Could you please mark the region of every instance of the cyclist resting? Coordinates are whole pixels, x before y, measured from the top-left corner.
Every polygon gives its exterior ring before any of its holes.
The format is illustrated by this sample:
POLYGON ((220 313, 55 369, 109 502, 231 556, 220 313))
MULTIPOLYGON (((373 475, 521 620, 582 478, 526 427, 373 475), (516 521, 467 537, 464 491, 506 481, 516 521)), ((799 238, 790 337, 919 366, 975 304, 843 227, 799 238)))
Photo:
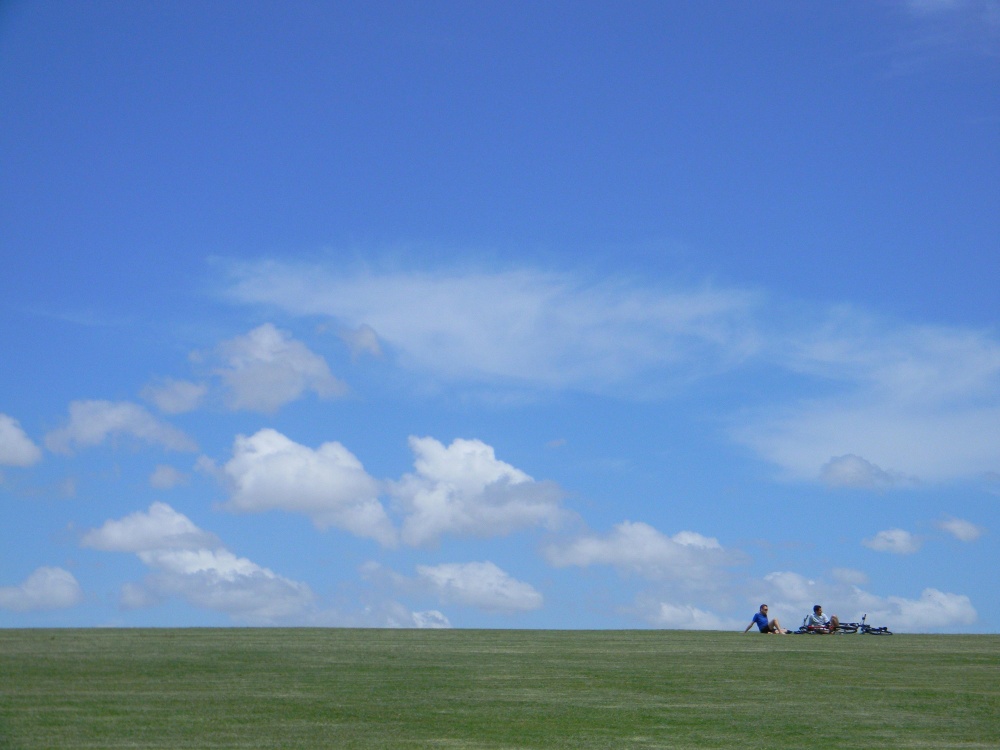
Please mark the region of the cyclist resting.
POLYGON ((828 617, 823 613, 822 606, 817 604, 813 608, 813 612, 806 617, 803 624, 806 629, 823 633, 832 633, 836 631, 839 626, 839 620, 837 616, 828 617))
POLYGON ((781 627, 780 623, 776 619, 768 620, 768 605, 761 603, 759 612, 754 615, 751 622, 744 631, 744 633, 748 632, 755 624, 761 633, 772 634, 788 634, 790 631, 781 627))

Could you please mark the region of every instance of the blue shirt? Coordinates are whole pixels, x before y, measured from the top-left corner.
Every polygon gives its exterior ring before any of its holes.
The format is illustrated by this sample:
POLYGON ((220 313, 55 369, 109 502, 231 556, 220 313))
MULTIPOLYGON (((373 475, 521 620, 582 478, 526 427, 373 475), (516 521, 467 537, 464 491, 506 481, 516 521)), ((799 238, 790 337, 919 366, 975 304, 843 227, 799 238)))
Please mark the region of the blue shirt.
POLYGON ((759 611, 753 616, 752 620, 758 627, 761 632, 767 632, 769 625, 768 617, 759 611))

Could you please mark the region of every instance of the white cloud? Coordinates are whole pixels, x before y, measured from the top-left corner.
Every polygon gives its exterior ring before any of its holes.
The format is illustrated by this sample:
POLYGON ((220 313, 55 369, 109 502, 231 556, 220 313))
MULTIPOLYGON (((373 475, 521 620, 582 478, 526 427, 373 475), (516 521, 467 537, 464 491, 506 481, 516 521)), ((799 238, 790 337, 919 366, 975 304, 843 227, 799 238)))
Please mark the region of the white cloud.
POLYGON ((677 379, 728 366, 755 351, 756 341, 746 322, 757 296, 746 292, 708 288, 672 292, 606 280, 591 284, 574 275, 521 270, 507 272, 339 274, 322 267, 268 262, 232 265, 231 297, 241 302, 274 305, 295 315, 330 315, 342 325, 357 329, 366 326, 398 354, 402 365, 446 378, 481 382, 508 381, 540 387, 569 387, 592 391, 622 390, 623 383, 642 383, 651 390, 669 372, 677 379))
POLYGON ((849 310, 837 310, 824 325, 797 336, 775 337, 775 361, 790 371, 811 378, 819 389, 837 385, 838 395, 815 398, 743 416, 732 436, 780 467, 792 478, 882 487, 904 481, 945 481, 985 474, 1000 465, 1000 433, 994 428, 1000 421, 1000 343, 986 334, 962 329, 924 326, 893 326, 849 310))
POLYGON ((863 540, 862 544, 872 550, 897 554, 912 554, 918 551, 922 545, 921 540, 905 530, 899 529, 891 529, 878 532, 874 537, 863 540))
POLYGON ((447 617, 439 611, 435 610, 427 610, 429 611, 417 612, 412 613, 414 625, 418 628, 427 629, 437 629, 452 628, 451 624, 447 617))
POLYGON ((246 334, 221 343, 216 349, 215 357, 220 364, 213 370, 229 390, 228 404, 233 410, 248 410, 272 413, 284 405, 299 398, 307 391, 312 391, 322 398, 344 395, 347 389, 343 383, 332 375, 325 360, 285 332, 268 323, 258 327, 246 334))
POLYGON ((605 536, 582 536, 564 545, 551 545, 546 548, 545 554, 550 563, 558 567, 574 566, 611 565, 623 572, 634 574, 653 580, 673 580, 706 585, 716 582, 720 570, 732 562, 732 556, 723 549, 716 539, 688 531, 683 531, 671 537, 663 534, 648 524, 625 521, 615 526, 612 532, 605 536))
POLYGON ((240 558, 224 547, 214 535, 202 530, 185 516, 164 503, 153 503, 146 512, 137 512, 118 520, 109 520, 99 529, 89 531, 81 538, 83 546, 109 551, 134 553, 152 571, 142 586, 132 583, 123 588, 121 602, 123 607, 147 606, 169 596, 179 596, 194 606, 225 612, 236 619, 258 623, 273 623, 301 617, 311 610, 315 597, 307 585, 286 578, 245 558, 240 558))
POLYGON ((198 408, 208 391, 208 387, 204 384, 167 378, 157 385, 150 385, 143 389, 141 396, 155 404, 160 411, 169 414, 177 414, 192 411, 198 408))
POLYGON ((525 473, 496 458, 493 448, 478 440, 455 439, 448 448, 435 439, 411 437, 408 442, 416 457, 414 463, 416 471, 391 484, 391 491, 405 515, 402 531, 403 540, 410 545, 423 545, 434 541, 444 534, 500 536, 518 529, 540 525, 554 528, 566 514, 560 507, 561 491, 553 483, 537 482, 525 473))
POLYGON ((41 451, 28 437, 21 428, 19 421, 5 414, 0 413, 0 465, 25 467, 37 463, 41 457, 41 451))
POLYGON ((777 466, 788 478, 867 488, 901 487, 980 476, 1000 468, 1000 344, 992 333, 954 327, 905 325, 841 307, 811 315, 764 308, 761 296, 744 290, 702 287, 668 291, 637 283, 604 280, 590 282, 577 275, 520 270, 491 273, 395 273, 339 274, 321 266, 266 262, 231 265, 230 295, 240 302, 275 305, 292 315, 329 315, 341 326, 382 342, 398 364, 445 381, 499 384, 512 388, 568 388, 634 398, 662 394, 694 379, 752 363, 774 380, 772 392, 807 393, 803 398, 756 406, 734 418, 731 436, 777 466), (777 318, 794 321, 792 331, 769 322, 777 318))
POLYGON ((868 575, 862 571, 848 568, 835 568, 831 571, 831 575, 836 582, 843 584, 854 586, 866 585, 869 581, 868 575))
POLYGON ((722 617, 709 611, 698 608, 689 604, 677 604, 666 602, 658 602, 648 610, 644 618, 653 626, 671 629, 700 630, 733 630, 737 625, 732 619, 722 617))
POLYGON ((968 596, 926 588, 917 600, 896 596, 881 597, 863 590, 857 585, 842 582, 830 583, 808 579, 793 572, 775 572, 766 576, 756 594, 760 601, 769 601, 771 614, 779 618, 784 626, 794 629, 811 610, 814 604, 822 604, 826 615, 837 615, 841 621, 859 621, 866 614, 869 625, 886 626, 895 632, 923 632, 931 630, 943 630, 976 623, 978 616, 968 596))
POLYGON ((345 329, 340 332, 340 337, 347 345, 351 353, 352 359, 356 360, 363 354, 368 354, 375 357, 382 357, 382 352, 376 332, 368 324, 363 324, 355 329, 345 329))
POLYGON ((270 510, 282 510, 306 515, 321 529, 334 526, 359 536, 373 539, 388 547, 396 545, 396 532, 378 498, 379 483, 366 473, 360 461, 339 442, 326 442, 314 450, 293 441, 273 429, 264 429, 249 437, 239 435, 234 442, 233 457, 221 469, 230 486, 230 498, 224 507, 234 512, 260 512, 270 510))
POLYGON ((893 486, 895 479, 879 467, 858 456, 849 454, 831 459, 822 468, 820 474, 821 478, 828 486, 835 487, 866 488, 884 488, 893 486))
POLYGON ((99 445, 111 436, 125 435, 175 451, 192 451, 197 449, 196 444, 180 430, 158 420, 142 407, 134 403, 91 400, 71 402, 69 409, 69 420, 66 426, 49 432, 45 439, 46 446, 55 453, 70 453, 74 447, 89 447, 99 445))
POLYGON ((141 584, 133 583, 127 583, 122 586, 119 597, 119 607, 124 610, 131 610, 148 608, 159 604, 162 600, 157 594, 141 584))
POLYGON ((930 629, 945 629, 959 625, 970 625, 977 621, 978 615, 968 596, 947 593, 931 588, 925 588, 917 600, 894 596, 871 602, 874 606, 868 607, 868 623, 878 626, 881 622, 892 623, 891 629, 900 632, 915 632, 930 629))
POLYGON ((170 489, 185 482, 187 478, 184 474, 172 466, 166 465, 157 465, 150 477, 149 481, 151 486, 157 489, 170 489))
POLYGON ((118 520, 108 520, 101 528, 92 530, 84 534, 81 540, 83 546, 105 551, 143 553, 158 550, 195 550, 219 546, 220 542, 216 536, 200 529, 188 518, 165 503, 155 501, 146 512, 138 511, 118 520))
POLYGON ((542 595, 529 584, 515 579, 490 561, 459 564, 445 564, 434 566, 417 566, 417 573, 419 578, 431 587, 444 602, 499 612, 515 612, 539 609, 544 601, 542 595))
POLYGON ((77 580, 70 572, 58 567, 40 567, 28 576, 24 582, 17 586, 0 587, 0 608, 21 612, 61 609, 72 607, 80 603, 84 598, 77 580))
POLYGON ((955 518, 948 518, 941 521, 937 524, 940 529, 950 534, 962 542, 971 542, 976 540, 986 533, 984 529, 968 521, 955 518))

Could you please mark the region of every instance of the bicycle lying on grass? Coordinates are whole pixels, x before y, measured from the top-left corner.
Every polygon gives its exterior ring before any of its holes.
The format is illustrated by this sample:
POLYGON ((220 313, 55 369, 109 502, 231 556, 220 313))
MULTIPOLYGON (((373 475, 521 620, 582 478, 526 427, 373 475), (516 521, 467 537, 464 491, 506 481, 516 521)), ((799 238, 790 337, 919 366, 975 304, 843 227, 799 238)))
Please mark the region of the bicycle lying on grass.
POLYGON ((815 626, 806 626, 804 623, 795 634, 851 634, 860 633, 866 635, 893 635, 887 626, 876 627, 866 623, 867 614, 864 614, 860 622, 840 622, 835 629, 824 628, 815 626))

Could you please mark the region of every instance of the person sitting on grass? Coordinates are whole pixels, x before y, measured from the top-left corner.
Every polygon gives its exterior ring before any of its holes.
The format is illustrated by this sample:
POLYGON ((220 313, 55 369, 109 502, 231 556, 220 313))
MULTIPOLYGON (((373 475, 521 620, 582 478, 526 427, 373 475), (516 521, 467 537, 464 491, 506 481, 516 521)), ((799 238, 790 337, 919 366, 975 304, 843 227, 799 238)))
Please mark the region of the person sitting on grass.
POLYGON ((744 631, 744 633, 748 632, 755 624, 761 633, 772 634, 788 634, 790 631, 781 627, 777 619, 768 620, 768 604, 761 604, 758 612, 753 617, 751 622, 744 631))
POLYGON ((823 613, 822 606, 817 604, 813 608, 813 612, 806 617, 804 621, 804 625, 806 629, 824 633, 834 633, 839 626, 839 620, 837 616, 828 617, 823 613))

